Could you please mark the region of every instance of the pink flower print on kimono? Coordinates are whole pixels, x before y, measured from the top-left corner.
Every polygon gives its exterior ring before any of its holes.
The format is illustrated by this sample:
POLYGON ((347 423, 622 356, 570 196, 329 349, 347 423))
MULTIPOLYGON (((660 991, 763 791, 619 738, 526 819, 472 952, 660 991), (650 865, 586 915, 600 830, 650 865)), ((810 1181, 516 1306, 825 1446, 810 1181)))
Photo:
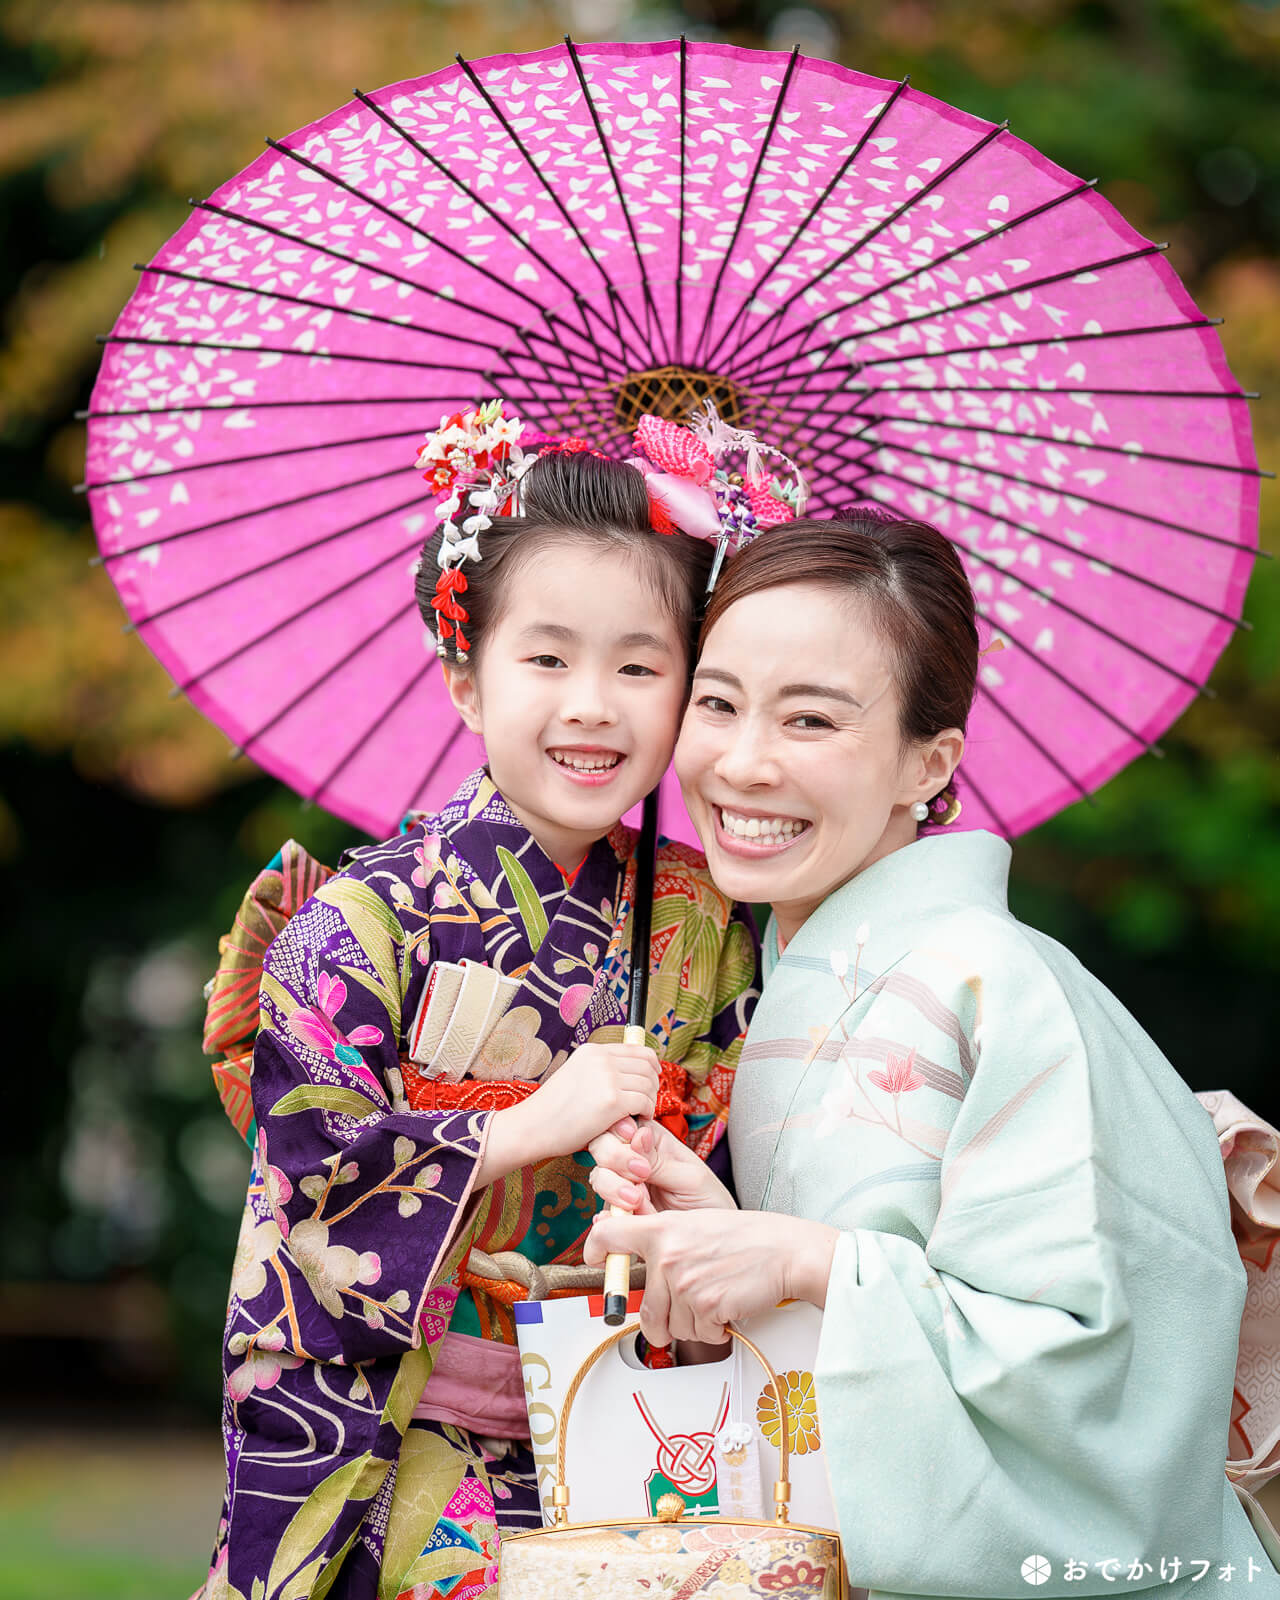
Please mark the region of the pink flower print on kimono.
POLYGON ((346 1000, 347 990, 343 980, 322 972, 317 979, 317 1006, 299 1008, 287 1018, 287 1028, 293 1035, 325 1058, 346 1067, 375 1092, 382 1101, 387 1099, 385 1090, 379 1079, 364 1063, 358 1047, 381 1043, 384 1031, 372 1025, 357 1026, 348 1037, 338 1029, 334 1019, 346 1000))
POLYGON ((924 1085, 924 1078, 915 1069, 916 1050, 913 1046, 904 1054, 888 1049, 885 1072, 869 1071, 867 1076, 871 1082, 884 1091, 896 1096, 901 1093, 915 1090, 924 1085))

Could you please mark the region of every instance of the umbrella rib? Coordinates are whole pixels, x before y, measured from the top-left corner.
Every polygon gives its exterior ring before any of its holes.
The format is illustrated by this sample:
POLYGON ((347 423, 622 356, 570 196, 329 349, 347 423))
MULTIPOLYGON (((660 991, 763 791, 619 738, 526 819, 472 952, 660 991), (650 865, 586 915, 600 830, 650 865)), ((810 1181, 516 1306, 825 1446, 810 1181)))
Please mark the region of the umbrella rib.
MULTIPOLYGON (((375 277, 384 277, 429 296, 447 307, 457 309, 456 299, 389 268, 376 266, 323 244, 291 233, 274 225, 216 205, 207 200, 191 203, 193 207, 211 212, 252 229, 263 231, 288 242, 298 244, 360 269, 375 277)), ((511 318, 489 308, 469 304, 468 309, 498 324, 517 336, 525 336, 525 331, 511 318)), ((588 337, 584 341, 590 355, 594 356, 603 377, 607 372, 596 347, 588 337)), ((555 349, 564 349, 563 343, 548 333, 537 336, 555 349)), ((442 241, 435 241, 440 247, 462 263, 466 260, 442 241)), ((578 338, 576 330, 564 326, 578 338)), ((583 352, 577 349, 574 354, 580 356, 583 352)), ((477 267, 483 275, 493 277, 477 267)))
POLYGON ((1080 798, 1088 801, 1090 797, 1087 789, 1071 772, 1000 698, 979 682, 976 690, 983 695, 986 703, 996 708, 1038 752, 1076 791, 1080 798))
POLYGON ((684 362, 684 344, 683 333, 686 200, 687 79, 687 38, 682 32, 679 39, 679 214, 677 246, 675 360, 684 362))
POLYGON ((274 622, 261 633, 239 645, 221 658, 179 683, 175 683, 173 693, 186 693, 197 684, 251 651, 264 642, 281 634, 295 623, 342 594, 349 592, 375 573, 419 549, 423 541, 415 540, 411 544, 401 546, 373 565, 363 569, 352 578, 344 581, 323 595, 310 599, 295 612, 274 622))
POLYGON ((410 793, 406 803, 400 809, 403 816, 412 810, 414 802, 433 779, 466 728, 460 718, 447 738, 435 754, 426 772, 410 793))
MULTIPOLYGON (((621 349, 629 348, 630 341, 624 339, 618 318, 619 298, 595 250, 577 225, 556 191, 529 152, 519 134, 477 75, 471 63, 458 53, 455 58, 478 93, 483 99, 529 167, 596 269, 604 286, 613 315, 615 336, 621 349)), ((623 303, 622 307, 637 338, 643 341, 644 337, 629 307, 623 303)), ((570 288, 575 299, 581 299, 579 292, 570 288)))
MULTIPOLYGON (((1193 400, 1217 399, 1249 401, 1260 397, 1257 391, 1218 391, 1154 390, 1123 388, 1104 388, 1042 387, 1025 384, 982 384, 960 385, 948 383, 944 385, 849 385, 823 392, 829 395, 840 393, 859 393, 886 396, 901 394, 924 394, 932 396, 949 393, 1008 393, 1030 397, 1043 396, 1047 397, 1104 396, 1193 400)), ((780 378, 771 387, 770 394, 788 394, 811 390, 813 374, 794 373, 780 378)), ((841 366, 824 365, 820 370, 823 376, 838 376, 862 371, 863 363, 852 362, 841 366)))
MULTIPOLYGON (((984 135, 886 217, 880 220, 816 275, 801 285, 753 329, 736 352, 737 358, 768 328, 777 322, 801 296, 835 272, 880 234, 975 156, 1007 129, 1007 124, 995 125, 984 135)), ((749 369, 743 376, 744 381, 751 381, 759 367, 780 341, 771 340, 756 358, 757 366, 749 369)))
MULTIPOLYGON (((869 339, 923 323, 936 322, 999 299, 1022 293, 1073 278, 1084 272, 1097 273, 1163 252, 1165 245, 1151 244, 1138 250, 1085 266, 1076 266, 1023 284, 1007 286, 936 310, 926 311, 883 324, 875 324, 849 332, 812 348, 806 355, 810 356, 826 351, 834 351, 852 342, 869 339)), ((805 332, 809 332, 819 324, 815 322, 805 332)))
POLYGON ((336 780, 344 769, 360 752, 378 730, 394 713, 412 691, 425 679, 433 663, 428 658, 390 701, 383 706, 354 744, 347 749, 332 769, 308 794, 307 799, 310 803, 317 803, 320 797, 336 780))
MULTIPOLYGON (((1030 339, 1009 339, 1004 342, 984 345, 958 346, 942 350, 870 358, 856 365, 859 369, 915 362, 932 361, 962 355, 967 356, 997 352, 1006 354, 1047 345, 1086 342, 1124 337, 1135 337, 1193 330, 1219 326, 1222 318, 1197 318, 1174 323, 1107 330, 1094 333, 1058 333, 1030 339)), ((1061 393, 1092 393, 1101 391, 1064 389, 1050 392, 1061 393)))
POLYGON ((177 600, 146 616, 134 618, 125 625, 124 632, 131 632, 245 579, 259 574, 358 530, 405 511, 411 511, 424 502, 420 497, 389 508, 342 528, 332 531, 280 555, 271 558, 251 568, 222 579, 202 590, 177 600))
MULTIPOLYGON (((726 270, 741 233, 782 109, 786 94, 793 78, 799 57, 799 45, 793 48, 777 92, 770 116, 735 224, 732 235, 721 256, 718 272, 704 310, 700 329, 693 350, 693 363, 697 365, 700 352, 707 338, 726 270)), ((715 352, 709 352, 705 360, 708 367, 714 358, 715 352)), ((730 317, 729 327, 734 326, 736 319, 730 317)), ((723 343, 723 333, 716 349, 723 343)))
POLYGON ((976 783, 972 779, 969 773, 965 770, 960 776, 962 784, 970 789, 981 805, 989 812, 1000 831, 1007 838, 1012 837, 1012 830, 1001 814, 976 783))
MULTIPOLYGON (((1023 578, 1014 580, 1022 587, 1059 611, 1097 632, 1200 694, 1204 688, 1202 684, 1144 649, 1129 639, 1023 578)), ((1011 518, 998 518, 985 507, 975 507, 943 491, 931 489, 895 474, 881 471, 875 474, 936 496, 971 512, 977 511, 1065 548, 1045 535, 1011 518)), ((1135 575, 1107 561, 1108 569, 1228 623, 1233 628, 1248 627, 1241 620, 1135 575)), ((952 539, 957 549, 972 556, 1004 577, 1010 576, 1009 571, 983 552, 952 539)), ((1082 553, 1074 550, 1078 560, 1082 553)))
MULTIPOLYGON (((106 565, 155 546, 169 544, 186 537, 224 527, 235 522, 292 507, 334 493, 395 477, 404 473, 404 468, 399 467, 347 483, 310 491, 266 506, 256 507, 200 525, 164 534, 139 545, 103 555, 103 561, 106 565)), ((424 493, 418 499, 396 509, 403 509, 431 500, 432 496, 424 493)), ((358 527, 366 525, 362 522, 352 525, 358 527)), ((367 521, 378 520, 376 515, 367 521)), ((139 619, 146 622, 152 618, 139 619)))
MULTIPOLYGON (((848 302, 844 309, 851 310, 878 296, 889 292, 914 278, 937 269, 959 256, 964 255, 1023 224, 1091 191, 1096 187, 1098 179, 1080 181, 1074 189, 1065 190, 1014 218, 974 237, 892 280, 867 291, 855 300, 848 302)), ((1080 272, 1094 269, 1081 267, 1080 272)))
MULTIPOLYGON (((289 231, 267 222, 218 205, 209 200, 189 202, 193 209, 198 209, 328 256, 346 265, 353 266, 373 277, 383 277, 423 294, 447 307, 457 309, 457 299, 393 269, 362 260, 323 243, 289 231)), ((470 309, 497 323, 512 333, 520 332, 515 320, 485 306, 471 305, 470 309)), ((466 265, 474 265, 441 241, 437 241, 442 249, 466 265)), ((557 343, 548 334, 547 343, 557 343)), ((483 274, 485 269, 476 268, 483 274)))
POLYGON ((988 425, 941 420, 929 421, 889 414, 865 414, 868 422, 979 433, 1014 442, 1044 443, 1060 449, 1084 449, 1118 455, 1128 460, 1148 461, 1234 473, 1245 476, 1272 478, 1275 474, 1239 463, 1213 461, 1172 455, 1143 448, 1135 451, 1089 439, 1060 439, 1033 433, 1017 432, 988 425))
POLYGON ((566 34, 564 41, 599 140, 631 241, 636 263, 640 271, 645 307, 646 345, 648 349, 651 365, 656 366, 659 362, 653 346, 652 324, 662 325, 658 316, 643 256, 613 158, 605 137, 603 126, 576 48, 571 38, 566 34))
POLYGON ((376 356, 322 349, 306 350, 290 347, 225 343, 203 340, 184 340, 132 334, 123 335, 113 333, 95 336, 100 344, 133 344, 181 349, 195 348, 215 350, 245 355, 274 354, 315 360, 347 361, 365 364, 404 366, 422 370, 466 372, 475 376, 483 376, 481 369, 453 364, 447 367, 444 362, 427 362, 399 356, 376 356))
MULTIPOLYGON (((550 326, 554 324, 562 327, 576 338, 589 338, 561 321, 559 317, 534 298, 518 288, 515 284, 473 261, 435 235, 430 235, 428 242, 499 288, 523 301, 550 326)), ((265 141, 270 147, 332 183, 362 203, 370 205, 400 226, 427 238, 420 229, 403 216, 348 183, 336 174, 278 141, 269 138, 265 141)), ((608 326, 595 310, 584 302, 581 309, 593 312, 607 332, 608 326)))
MULTIPOLYGON (((997 468, 977 464, 965 458, 939 457, 903 444, 889 444, 873 440, 869 455, 881 450, 901 451, 920 458, 970 470, 977 474, 987 473, 1038 493, 1056 494, 1068 499, 1077 499, 1098 509, 1153 522, 1160 526, 1217 544, 1236 552, 1251 555, 1255 553, 1254 548, 1223 536, 1183 527, 1087 494, 1036 482, 1026 477, 997 468)), ((1140 576, 1108 562, 1115 570, 1144 584, 1226 620, 1234 620, 1196 601, 1162 588, 1152 580, 1140 576)), ((1079 558, 1080 554, 1076 547, 1029 525, 1020 524, 1010 517, 999 518, 1079 558)), ((956 504, 969 505, 965 500, 957 500, 956 504)), ((844 460, 850 458, 835 450, 844 460)), ((873 473, 879 473, 881 468, 872 469, 873 473)))
POLYGON ((287 703, 273 714, 271 718, 233 748, 233 755, 240 756, 308 698, 334 675, 339 672, 403 617, 416 609, 416 602, 410 602, 379 621, 371 631, 339 659, 328 666, 322 675, 304 688, 287 703))
MULTIPOLYGON (((825 189, 808 210, 781 251, 769 265, 768 271, 756 290, 757 296, 809 226, 816 218, 837 186, 841 183, 867 144, 873 137, 909 83, 909 77, 904 76, 874 117, 825 189)), ((726 359, 730 367, 735 362, 745 343, 745 338, 740 334, 736 344, 726 359)), ((715 359, 724 341, 724 335, 708 357, 708 364, 715 359)))
MULTIPOLYGON (((357 88, 355 92, 357 98, 400 137, 441 175, 496 224, 520 247, 528 250, 533 257, 565 290, 584 318, 583 337, 589 339, 585 316, 588 304, 564 273, 497 211, 480 197, 471 187, 433 155, 392 116, 357 88)), ((624 339, 615 314, 614 336, 618 339, 624 362, 628 343, 624 339)))
MULTIPOLYGON (((246 409, 244 401, 224 400, 201 404, 151 407, 127 410, 108 410, 85 409, 73 413, 75 420, 120 419, 144 416, 203 413, 246 409)), ((258 410, 318 406, 375 405, 383 404, 410 405, 422 403, 424 398, 419 394, 383 397, 346 396, 342 397, 308 398, 252 402, 252 410, 258 410)))
POLYGON ((421 432, 418 427, 370 436, 364 436, 288 446, 270 451, 214 460, 198 461, 156 471, 100 480, 87 481, 75 486, 75 493, 89 493, 123 484, 152 481, 162 478, 176 479, 197 471, 220 467, 267 461, 291 455, 406 438, 421 432))
MULTIPOLYGON (((171 267, 152 264, 134 263, 133 270, 139 273, 149 273, 223 290, 230 294, 248 294, 363 320, 392 326, 398 330, 438 335, 439 330, 374 312, 336 305, 291 294, 283 290, 262 288, 238 281, 216 278, 171 267)), ((454 334, 450 336, 461 343, 474 345, 483 350, 492 350, 492 345, 469 336, 454 334)))

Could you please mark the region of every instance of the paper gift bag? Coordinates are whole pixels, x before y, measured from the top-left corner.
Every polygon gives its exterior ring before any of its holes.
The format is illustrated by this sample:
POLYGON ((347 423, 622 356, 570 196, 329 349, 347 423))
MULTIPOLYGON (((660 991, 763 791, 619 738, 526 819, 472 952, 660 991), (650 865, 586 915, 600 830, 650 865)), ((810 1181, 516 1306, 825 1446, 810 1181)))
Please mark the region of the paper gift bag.
MULTIPOLYGON (((780 1422, 776 1400, 754 1361, 737 1347, 720 1362, 661 1370, 645 1368, 636 1354, 634 1336, 602 1357, 588 1375, 575 1409, 567 1445, 567 1475, 574 1485, 574 1521, 653 1517, 663 1494, 680 1494, 690 1515, 772 1516, 772 1485, 779 1472, 780 1422)), ((550 1500, 564 1395, 579 1366, 607 1335, 601 1294, 516 1304, 514 1312, 544 1522, 550 1526, 555 1517, 550 1500)), ((790 1413, 792 1508, 796 1522, 834 1528, 835 1514, 822 1450, 813 1371, 822 1313, 808 1304, 790 1303, 742 1323, 742 1331, 759 1346, 783 1381, 790 1413)), ((628 1314, 637 1315, 642 1297, 638 1290, 629 1299, 628 1314)))

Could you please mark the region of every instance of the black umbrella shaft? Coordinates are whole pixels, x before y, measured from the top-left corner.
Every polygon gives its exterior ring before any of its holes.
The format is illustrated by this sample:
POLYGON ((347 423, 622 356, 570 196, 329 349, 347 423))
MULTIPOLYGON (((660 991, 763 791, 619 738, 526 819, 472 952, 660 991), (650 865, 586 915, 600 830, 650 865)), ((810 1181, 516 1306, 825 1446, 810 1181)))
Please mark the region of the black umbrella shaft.
POLYGON ((645 1027, 645 1019, 649 973, 649 951, 654 885, 658 816, 658 793, 656 789, 647 795, 643 804, 642 820, 636 853, 636 872, 631 949, 631 970, 628 1003, 628 1026, 645 1027))

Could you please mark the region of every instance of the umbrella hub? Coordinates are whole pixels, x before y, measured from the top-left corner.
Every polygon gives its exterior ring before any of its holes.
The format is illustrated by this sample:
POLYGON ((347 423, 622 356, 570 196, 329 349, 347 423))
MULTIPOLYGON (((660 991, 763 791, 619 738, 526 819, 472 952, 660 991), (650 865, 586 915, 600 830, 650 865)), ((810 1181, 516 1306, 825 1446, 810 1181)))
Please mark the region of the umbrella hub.
POLYGON ((644 414, 653 414, 674 422, 687 423, 693 411, 701 411, 704 400, 711 399, 721 417, 733 427, 747 427, 747 397, 733 380, 716 373, 679 365, 666 365, 628 374, 614 387, 614 417, 620 428, 631 434, 644 414))

